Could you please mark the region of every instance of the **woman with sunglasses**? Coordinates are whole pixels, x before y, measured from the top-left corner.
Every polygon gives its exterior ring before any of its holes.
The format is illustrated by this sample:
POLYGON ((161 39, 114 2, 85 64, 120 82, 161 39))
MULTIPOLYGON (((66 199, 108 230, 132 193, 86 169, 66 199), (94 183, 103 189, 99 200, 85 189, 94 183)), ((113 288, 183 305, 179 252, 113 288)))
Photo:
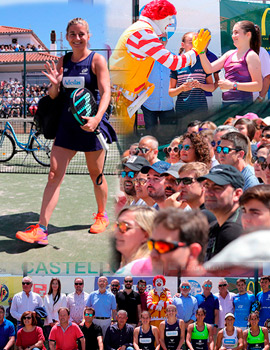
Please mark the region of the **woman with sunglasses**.
POLYGON ((232 38, 236 50, 231 50, 227 52, 217 60, 211 63, 210 63, 204 51, 200 55, 201 62, 205 71, 209 74, 213 73, 224 68, 225 72, 225 78, 218 81, 218 87, 224 91, 222 95, 224 105, 228 105, 234 103, 253 103, 253 92, 261 91, 262 87, 262 82, 261 65, 259 57, 260 43, 261 44, 259 27, 252 22, 244 20, 236 23, 233 28, 232 38))
POLYGON ((261 163, 261 168, 263 176, 265 181, 264 183, 266 184, 270 184, 270 151, 269 151, 266 159, 265 162, 261 163))
POLYGON ((141 320, 142 324, 140 327, 136 327, 134 331, 134 338, 133 345, 135 350, 159 350, 159 331, 157 327, 155 326, 150 325, 151 318, 151 314, 147 311, 143 311, 141 314, 141 320))
POLYGON ((243 332, 241 328, 237 327, 234 326, 235 318, 234 314, 232 313, 227 313, 225 316, 225 327, 218 332, 215 350, 222 349, 220 350, 230 349, 239 350, 243 348, 243 332))
POLYGON ((261 164, 265 163, 266 161, 267 156, 269 152, 270 146, 269 148, 263 145, 260 145, 257 150, 256 154, 252 159, 253 164, 255 173, 255 175, 258 179, 260 183, 265 183, 266 179, 265 178, 265 174, 261 167, 261 164))
POLYGON ((248 320, 250 325, 250 328, 249 328, 243 332, 244 344, 244 350, 269 350, 269 341, 267 328, 259 326, 259 317, 258 312, 252 312, 249 316, 248 320))
POLYGON ((151 237, 152 225, 154 218, 156 214, 156 210, 152 208, 144 206, 131 206, 121 210, 117 217, 115 231, 115 240, 116 250, 121 253, 121 267, 122 267, 134 260, 147 257, 150 255, 147 244, 148 239, 151 237))
POLYGON ((202 308, 198 308, 195 315, 196 317, 196 321, 188 326, 187 330, 186 343, 189 349, 192 350, 213 350, 214 348, 213 334, 213 330, 212 326, 204 322, 204 321, 206 314, 206 310, 202 308))
POLYGON ((61 293, 61 283, 59 278, 53 277, 50 282, 48 294, 45 295, 44 300, 44 305, 46 309, 48 315, 45 320, 44 324, 44 328, 46 339, 48 339, 49 334, 52 327, 59 321, 58 314, 58 309, 61 307, 65 307, 67 306, 66 295, 63 293, 61 293))
POLYGON ((22 314, 21 319, 21 324, 24 327, 20 329, 17 334, 16 347, 17 345, 18 350, 46 350, 45 346, 44 345, 44 341, 45 339, 41 327, 38 327, 37 324, 36 313, 32 311, 27 311, 22 314))
POLYGON ((211 161, 210 150, 207 142, 204 137, 199 134, 193 132, 191 133, 187 133, 183 135, 183 142, 179 145, 181 162, 182 160, 184 163, 195 162, 200 162, 205 163, 210 169, 211 165, 211 161))
POLYGON ((180 150, 178 147, 182 139, 181 137, 176 137, 171 141, 170 145, 163 150, 165 152, 166 156, 166 161, 171 164, 175 164, 181 162, 180 155, 180 150))

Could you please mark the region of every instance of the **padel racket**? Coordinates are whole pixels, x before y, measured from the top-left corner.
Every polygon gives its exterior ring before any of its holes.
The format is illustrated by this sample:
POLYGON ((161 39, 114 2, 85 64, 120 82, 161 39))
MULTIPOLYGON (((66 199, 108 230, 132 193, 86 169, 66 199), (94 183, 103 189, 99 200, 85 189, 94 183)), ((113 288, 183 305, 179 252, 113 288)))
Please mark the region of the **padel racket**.
MULTIPOLYGON (((75 90, 71 93, 70 100, 70 108, 73 115, 78 122, 82 125, 86 124, 87 120, 81 117, 93 117, 96 115, 98 108, 95 98, 91 91, 85 88, 80 88, 75 90)), ((102 146, 105 151, 108 151, 108 145, 103 135, 98 128, 94 132, 102 146)))

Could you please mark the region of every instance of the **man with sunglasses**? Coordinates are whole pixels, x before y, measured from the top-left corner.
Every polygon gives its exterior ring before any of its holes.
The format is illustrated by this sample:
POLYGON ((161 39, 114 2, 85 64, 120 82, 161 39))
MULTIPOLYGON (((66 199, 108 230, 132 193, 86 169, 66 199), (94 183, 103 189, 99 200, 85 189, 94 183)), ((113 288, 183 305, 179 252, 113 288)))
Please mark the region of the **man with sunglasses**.
POLYGON ((43 303, 42 299, 40 295, 36 293, 31 291, 33 284, 33 283, 32 279, 28 276, 27 276, 22 279, 22 287, 23 291, 18 293, 14 295, 11 306, 10 312, 13 318, 14 317, 18 322, 18 326, 20 329, 20 322, 22 314, 26 311, 33 311, 38 307, 43 307, 43 303))
POLYGON ((188 325, 196 321, 196 312, 198 308, 198 304, 196 298, 190 294, 191 290, 191 286, 189 282, 187 281, 183 281, 180 285, 180 294, 176 294, 173 298, 173 304, 176 306, 177 310, 177 318, 183 320, 185 324, 185 330, 187 330, 188 325))
POLYGON ((151 251, 152 273, 162 273, 167 276, 178 276, 182 274, 187 276, 202 275, 205 271, 202 266, 208 237, 209 226, 206 217, 199 210, 189 211, 183 211, 176 208, 167 208, 160 211, 154 220, 153 225, 152 237, 148 242, 148 246, 151 251))
POLYGON ((220 279, 218 283, 218 286, 219 292, 214 294, 218 298, 219 302, 219 315, 218 328, 224 328, 225 326, 225 317, 227 313, 233 313, 233 298, 235 295, 235 293, 229 292, 228 289, 228 282, 224 279, 220 279))
POLYGON ((246 162, 246 158, 249 149, 249 145, 248 138, 244 135, 238 132, 229 132, 221 137, 221 142, 219 146, 217 146, 217 152, 219 155, 219 160, 220 164, 225 164, 234 166, 244 177, 244 186, 243 190, 246 190, 248 188, 259 184, 259 181, 255 175, 253 167, 246 162))
POLYGON ((164 183, 165 179, 163 175, 161 175, 170 168, 171 164, 164 161, 159 161, 154 164, 150 166, 144 166, 141 171, 142 173, 147 174, 147 190, 149 195, 155 202, 154 208, 159 209, 159 205, 163 205, 164 202, 166 198, 165 194, 164 183))
POLYGON ((93 307, 95 310, 96 316, 93 322, 98 325, 102 328, 103 336, 105 336, 107 329, 111 323, 111 319, 116 320, 116 299, 115 295, 108 291, 107 292, 108 281, 107 277, 103 276, 99 276, 97 284, 98 284, 98 290, 91 292, 86 303, 86 307, 93 307))
POLYGON ((205 257, 206 261, 211 259, 215 255, 221 251, 224 247, 232 241, 240 236, 243 231, 241 220, 241 210, 239 206, 239 199, 243 192, 244 183, 244 179, 242 175, 235 167, 230 165, 220 164, 210 170, 209 174, 199 177, 197 181, 204 181, 205 195, 205 208, 212 212, 215 216, 217 220, 212 223, 210 227, 208 244, 205 257))
POLYGON ((148 292, 146 291, 147 285, 146 281, 142 279, 140 279, 137 283, 137 289, 140 296, 141 302, 141 311, 148 311, 147 304, 147 300, 148 292))
POLYGON ((155 203, 154 199, 151 198, 148 193, 147 188, 147 174, 142 174, 144 173, 139 172, 137 176, 133 181, 135 187, 136 195, 137 199, 138 197, 138 201, 135 203, 132 202, 131 205, 146 205, 152 207, 155 203))
POLYGON ((110 289, 112 294, 116 295, 120 289, 120 283, 118 279, 113 279, 110 284, 110 289))
POLYGON ((259 144, 264 145, 269 145, 270 143, 270 125, 266 126, 262 129, 261 139, 261 143, 259 144))
POLYGON ((230 125, 220 125, 214 130, 213 135, 213 140, 211 143, 212 147, 213 147, 216 160, 219 161, 219 153, 217 153, 217 146, 219 146, 221 141, 221 137, 225 134, 229 132, 233 132, 233 131, 237 132, 238 130, 234 127, 230 125))
POLYGON ((138 325, 140 316, 141 314, 141 302, 140 295, 132 289, 133 283, 133 278, 130 276, 126 276, 124 279, 124 285, 125 287, 123 291, 119 291, 116 296, 117 308, 119 310, 124 310, 127 312, 128 318, 128 323, 132 325, 134 328, 138 325))
POLYGON ((217 297, 218 296, 213 295, 211 291, 212 289, 212 281, 208 279, 204 281, 202 286, 203 292, 204 293, 195 295, 198 304, 198 308, 202 308, 206 310, 206 316, 204 322, 209 324, 213 326, 214 327, 213 331, 213 335, 217 333, 218 324, 219 320, 219 301, 217 297))
POLYGON ((79 326, 84 335, 85 339, 85 350, 103 350, 103 343, 102 330, 100 326, 93 323, 93 321, 95 317, 95 309, 91 307, 85 307, 84 312, 84 323, 79 326))
POLYGON ((149 135, 147 135, 140 138, 138 149, 137 147, 138 155, 142 157, 143 157, 152 165, 157 162, 159 161, 158 157, 158 148, 159 144, 157 139, 153 136, 149 135))
POLYGON ((83 278, 75 277, 74 284, 75 292, 71 293, 67 295, 67 306, 70 311, 70 320, 78 325, 82 322, 83 318, 83 311, 86 305, 87 300, 89 296, 89 294, 85 292, 84 293, 83 287, 84 289, 84 282, 83 278))

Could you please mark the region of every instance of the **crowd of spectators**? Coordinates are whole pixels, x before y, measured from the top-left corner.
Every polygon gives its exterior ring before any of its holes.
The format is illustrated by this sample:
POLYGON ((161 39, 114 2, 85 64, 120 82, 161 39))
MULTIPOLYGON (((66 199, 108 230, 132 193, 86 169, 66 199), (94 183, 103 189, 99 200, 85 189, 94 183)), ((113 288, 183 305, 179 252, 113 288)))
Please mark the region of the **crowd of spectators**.
POLYGON ((44 50, 40 44, 37 46, 34 44, 30 44, 29 42, 26 46, 16 43, 18 44, 4 44, 0 45, 0 52, 10 52, 15 51, 13 52, 30 51, 39 51, 44 50))
MULTIPOLYGON (((15 117, 24 117, 24 88, 21 82, 16 79, 11 79, 10 77, 9 81, 0 81, 0 115, 2 118, 15 117)), ((36 84, 32 85, 28 84, 26 86, 26 107, 27 105, 26 115, 30 116, 34 115, 37 109, 37 105, 40 98, 46 95, 48 90, 48 86, 45 82, 41 85, 36 84)))
POLYGON ((141 138, 136 146, 132 145, 123 155, 120 176, 120 192, 115 208, 117 216, 115 232, 115 246, 120 255, 116 267, 124 274, 129 273, 133 275, 148 275, 159 273, 167 275, 190 274, 204 275, 207 270, 214 267, 214 261, 223 262, 224 266, 229 264, 244 265, 248 262, 269 261, 269 255, 262 236, 257 242, 257 249, 246 244, 244 250, 240 249, 239 253, 228 257, 235 244, 240 244, 253 237, 242 234, 270 228, 270 116, 262 119, 252 112, 247 114, 230 119, 230 125, 226 122, 222 125, 217 126, 212 122, 192 121, 184 134, 173 138, 169 146, 159 153, 158 142, 154 136, 148 135, 141 138), (137 218, 134 206, 142 212, 149 207, 156 210, 147 221, 151 228, 143 227, 143 213, 137 218), (161 161, 158 157, 166 159, 161 161))
POLYGON ((12 348, 15 342, 18 350, 33 349, 46 349, 45 344, 50 350, 57 349, 67 350, 71 349, 94 350, 99 349, 147 350, 152 349, 177 350, 184 349, 197 350, 202 349, 213 350, 216 341, 215 350, 236 348, 246 350, 253 347, 259 350, 269 350, 270 316, 270 276, 264 276, 260 278, 261 291, 255 296, 251 291, 247 291, 247 284, 245 279, 239 278, 236 283, 238 294, 229 292, 227 279, 222 278, 218 281, 218 293, 212 294, 213 282, 207 278, 202 284, 202 292, 192 296, 192 287, 188 280, 181 280, 179 287, 179 292, 172 296, 170 291, 167 287, 165 276, 158 275, 153 278, 153 287, 147 286, 147 282, 141 278, 134 287, 132 276, 124 276, 124 288, 120 289, 120 283, 118 279, 113 279, 109 286, 107 277, 101 275, 98 279, 98 289, 88 293, 84 292, 84 280, 78 276, 74 281, 74 292, 67 295, 61 292, 61 282, 59 278, 52 277, 48 294, 42 299, 38 294, 31 291, 33 283, 31 278, 27 276, 22 279, 22 291, 14 295, 11 307, 11 314, 17 321, 16 330, 13 323, 6 318, 4 306, 0 306, 0 349, 8 350, 12 348), (39 311, 43 311, 43 317, 45 321, 41 322, 39 311))

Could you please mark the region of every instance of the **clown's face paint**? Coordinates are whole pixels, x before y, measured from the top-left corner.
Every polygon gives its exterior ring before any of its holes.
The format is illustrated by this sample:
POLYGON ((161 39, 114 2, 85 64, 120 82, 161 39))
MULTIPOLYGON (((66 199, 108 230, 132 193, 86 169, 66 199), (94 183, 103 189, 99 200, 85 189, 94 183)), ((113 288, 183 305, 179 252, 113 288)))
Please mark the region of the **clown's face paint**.
POLYGON ((155 281, 155 286, 157 291, 162 291, 164 284, 163 280, 159 278, 155 281))
POLYGON ((156 20, 154 21, 157 25, 161 31, 163 33, 164 33, 169 25, 172 24, 172 20, 173 16, 168 16, 165 18, 160 20, 156 20))

